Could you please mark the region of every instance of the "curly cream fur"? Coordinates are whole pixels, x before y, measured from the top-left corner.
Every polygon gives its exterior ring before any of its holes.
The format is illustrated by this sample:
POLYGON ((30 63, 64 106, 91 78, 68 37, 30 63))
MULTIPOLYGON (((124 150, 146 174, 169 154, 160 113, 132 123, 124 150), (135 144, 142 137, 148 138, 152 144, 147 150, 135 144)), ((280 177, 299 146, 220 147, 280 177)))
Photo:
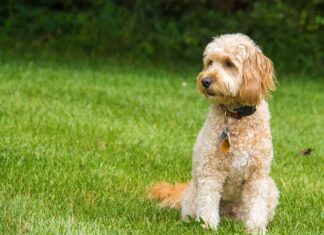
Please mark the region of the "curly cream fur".
POLYGON ((273 156, 272 138, 270 127, 270 115, 267 102, 265 100, 275 88, 274 72, 272 62, 265 56, 257 45, 248 36, 241 34, 230 34, 217 37, 206 47, 204 54, 204 69, 197 77, 197 86, 201 93, 212 102, 205 122, 199 133, 194 147, 192 169, 192 179, 189 185, 173 186, 168 184, 166 190, 161 184, 153 188, 151 195, 174 207, 181 202, 182 218, 187 220, 188 216, 198 219, 203 219, 206 227, 216 229, 221 216, 230 216, 243 221, 250 233, 265 233, 267 224, 273 217, 275 208, 278 202, 279 192, 273 180, 269 175, 273 156), (257 110, 254 114, 238 120, 229 118, 228 124, 224 124, 224 112, 221 106, 225 105, 229 109, 242 105, 256 105, 257 110), (225 153, 220 150, 220 134, 228 125, 230 129, 231 145, 229 152, 225 153), (201 81, 207 77, 211 78, 213 82, 209 88, 203 87, 201 81), (168 193, 160 193, 164 191, 168 193))

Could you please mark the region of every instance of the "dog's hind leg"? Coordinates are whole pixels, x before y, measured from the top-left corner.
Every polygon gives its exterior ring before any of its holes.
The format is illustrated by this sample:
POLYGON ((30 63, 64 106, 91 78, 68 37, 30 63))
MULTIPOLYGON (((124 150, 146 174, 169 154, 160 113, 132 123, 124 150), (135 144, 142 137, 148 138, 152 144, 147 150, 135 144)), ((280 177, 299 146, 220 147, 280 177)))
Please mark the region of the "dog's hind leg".
POLYGON ((273 218, 275 213, 275 209, 278 203, 279 195, 279 191, 274 181, 271 177, 268 177, 269 192, 267 200, 268 217, 268 221, 271 221, 273 218))

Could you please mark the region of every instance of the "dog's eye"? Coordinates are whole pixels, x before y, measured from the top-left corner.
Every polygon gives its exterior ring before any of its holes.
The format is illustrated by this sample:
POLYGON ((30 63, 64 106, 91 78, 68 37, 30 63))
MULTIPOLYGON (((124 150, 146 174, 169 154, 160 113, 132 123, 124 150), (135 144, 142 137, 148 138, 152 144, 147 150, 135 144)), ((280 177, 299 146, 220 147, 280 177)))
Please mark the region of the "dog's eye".
POLYGON ((230 60, 226 60, 224 63, 225 67, 230 68, 235 67, 235 66, 230 60))
POLYGON ((207 68, 208 67, 212 65, 213 61, 212 60, 208 60, 206 63, 207 68))

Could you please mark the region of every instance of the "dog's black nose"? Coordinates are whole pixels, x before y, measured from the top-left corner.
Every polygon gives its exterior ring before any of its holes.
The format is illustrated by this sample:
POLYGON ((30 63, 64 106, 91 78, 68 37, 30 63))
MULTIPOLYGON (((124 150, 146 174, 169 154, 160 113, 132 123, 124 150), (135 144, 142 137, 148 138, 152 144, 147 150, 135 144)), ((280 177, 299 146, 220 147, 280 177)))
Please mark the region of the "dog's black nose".
POLYGON ((205 88, 207 88, 212 84, 213 80, 209 77, 203 79, 202 79, 201 83, 202 81, 202 86, 205 88))

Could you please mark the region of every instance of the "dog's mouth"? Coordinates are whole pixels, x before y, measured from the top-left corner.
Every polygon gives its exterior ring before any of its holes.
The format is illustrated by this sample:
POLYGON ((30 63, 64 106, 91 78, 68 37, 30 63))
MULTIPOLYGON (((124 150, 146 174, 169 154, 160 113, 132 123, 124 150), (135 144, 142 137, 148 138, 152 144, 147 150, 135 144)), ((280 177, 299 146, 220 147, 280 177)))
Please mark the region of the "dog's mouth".
POLYGON ((204 95, 205 95, 206 98, 213 100, 218 99, 216 100, 221 99, 221 100, 225 99, 229 98, 229 97, 225 95, 218 92, 210 91, 206 91, 204 95))
POLYGON ((216 93, 211 91, 207 91, 207 95, 210 96, 217 96, 217 94, 216 93))
POLYGON ((217 92, 210 90, 206 89, 204 93, 205 93, 206 96, 211 97, 219 97, 221 98, 226 97, 224 95, 218 92, 217 92))

